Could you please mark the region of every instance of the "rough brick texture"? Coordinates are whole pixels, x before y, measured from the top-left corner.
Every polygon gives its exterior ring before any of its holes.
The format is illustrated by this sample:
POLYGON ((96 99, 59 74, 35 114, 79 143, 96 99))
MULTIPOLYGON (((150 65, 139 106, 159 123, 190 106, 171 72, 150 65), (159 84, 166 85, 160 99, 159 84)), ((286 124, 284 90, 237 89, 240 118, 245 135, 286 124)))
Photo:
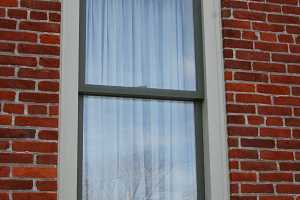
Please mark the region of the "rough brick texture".
POLYGON ((222 0, 222 13, 226 87, 229 155, 230 162, 231 200, 300 200, 300 194, 300 60, 300 0, 222 0))
POLYGON ((58 120, 58 107, 60 36, 60 12, 61 6, 59 1, 20 0, 0 0, 0 200, 57 200, 57 184, 58 120))

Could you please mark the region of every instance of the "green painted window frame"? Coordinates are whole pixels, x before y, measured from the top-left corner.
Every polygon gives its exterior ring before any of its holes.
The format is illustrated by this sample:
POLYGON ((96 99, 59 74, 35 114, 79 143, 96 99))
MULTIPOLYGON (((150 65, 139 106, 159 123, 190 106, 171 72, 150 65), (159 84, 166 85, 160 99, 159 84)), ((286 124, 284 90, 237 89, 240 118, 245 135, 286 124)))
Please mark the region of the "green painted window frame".
POLYGON ((77 164, 77 200, 82 200, 82 180, 83 136, 83 96, 102 96, 139 99, 149 99, 192 102, 194 105, 195 129, 196 162, 197 200, 205 200, 204 154, 203 133, 203 127, 202 110, 204 98, 204 63, 203 59, 204 55, 204 51, 202 33, 203 32, 202 27, 201 0, 193 0, 193 12, 194 34, 196 77, 196 91, 162 89, 150 88, 128 87, 117 86, 97 85, 85 84, 85 40, 86 36, 85 15, 86 8, 85 6, 86 0, 80 0, 79 21, 79 68, 78 99, 78 141, 77 164))

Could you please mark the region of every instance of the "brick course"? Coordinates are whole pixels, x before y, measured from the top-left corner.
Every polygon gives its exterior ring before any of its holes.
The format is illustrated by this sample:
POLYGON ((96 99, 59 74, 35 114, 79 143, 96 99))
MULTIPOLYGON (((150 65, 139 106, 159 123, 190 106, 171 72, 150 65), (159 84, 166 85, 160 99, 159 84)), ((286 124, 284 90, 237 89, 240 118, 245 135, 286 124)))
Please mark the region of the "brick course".
POLYGON ((0 200, 36 200, 40 199, 57 200, 57 185, 58 119, 59 62, 60 46, 60 2, 55 0, 42 1, 38 0, 1 0, 0 3, 0 200))

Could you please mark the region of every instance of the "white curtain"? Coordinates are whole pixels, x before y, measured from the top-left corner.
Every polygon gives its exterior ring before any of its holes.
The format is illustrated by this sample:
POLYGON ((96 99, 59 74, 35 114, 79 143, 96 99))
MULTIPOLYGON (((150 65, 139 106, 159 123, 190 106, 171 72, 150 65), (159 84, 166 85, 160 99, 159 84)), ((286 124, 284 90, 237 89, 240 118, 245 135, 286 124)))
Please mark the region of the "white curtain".
POLYGON ((195 142, 194 136, 195 130, 194 126, 193 107, 193 103, 150 100, 125 99, 105 97, 84 97, 84 144, 83 179, 83 200, 196 200, 195 142))
POLYGON ((91 84, 104 85, 127 86, 187 90, 195 90, 195 69, 193 15, 193 9, 192 0, 87 0, 86 21, 87 38, 86 43, 86 83, 91 84))
MULTIPOLYGON (((82 196, 84 200, 196 200, 195 137, 194 116, 193 103, 182 102, 111 98, 107 97, 84 97, 84 117, 83 188, 82 196)), ((90 84, 186 90, 195 90, 195 75, 192 0, 87 0, 86 21, 86 83, 90 84)))

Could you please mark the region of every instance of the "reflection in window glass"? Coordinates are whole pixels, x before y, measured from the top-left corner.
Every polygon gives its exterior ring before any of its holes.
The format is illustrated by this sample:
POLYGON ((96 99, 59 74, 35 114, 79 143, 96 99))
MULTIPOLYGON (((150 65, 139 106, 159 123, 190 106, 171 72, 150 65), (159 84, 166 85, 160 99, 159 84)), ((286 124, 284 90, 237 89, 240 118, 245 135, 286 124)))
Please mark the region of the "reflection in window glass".
POLYGON ((193 13, 193 0, 88 0, 86 8, 86 84, 89 84, 135 87, 141 87, 184 90, 195 90, 195 67, 194 44, 193 13))
POLYGON ((83 200, 192 200, 196 200, 196 179, 195 146, 194 107, 193 103, 172 101, 124 99, 109 97, 90 97, 84 97, 83 130, 83 173, 82 184, 83 190, 82 194, 83 200))

